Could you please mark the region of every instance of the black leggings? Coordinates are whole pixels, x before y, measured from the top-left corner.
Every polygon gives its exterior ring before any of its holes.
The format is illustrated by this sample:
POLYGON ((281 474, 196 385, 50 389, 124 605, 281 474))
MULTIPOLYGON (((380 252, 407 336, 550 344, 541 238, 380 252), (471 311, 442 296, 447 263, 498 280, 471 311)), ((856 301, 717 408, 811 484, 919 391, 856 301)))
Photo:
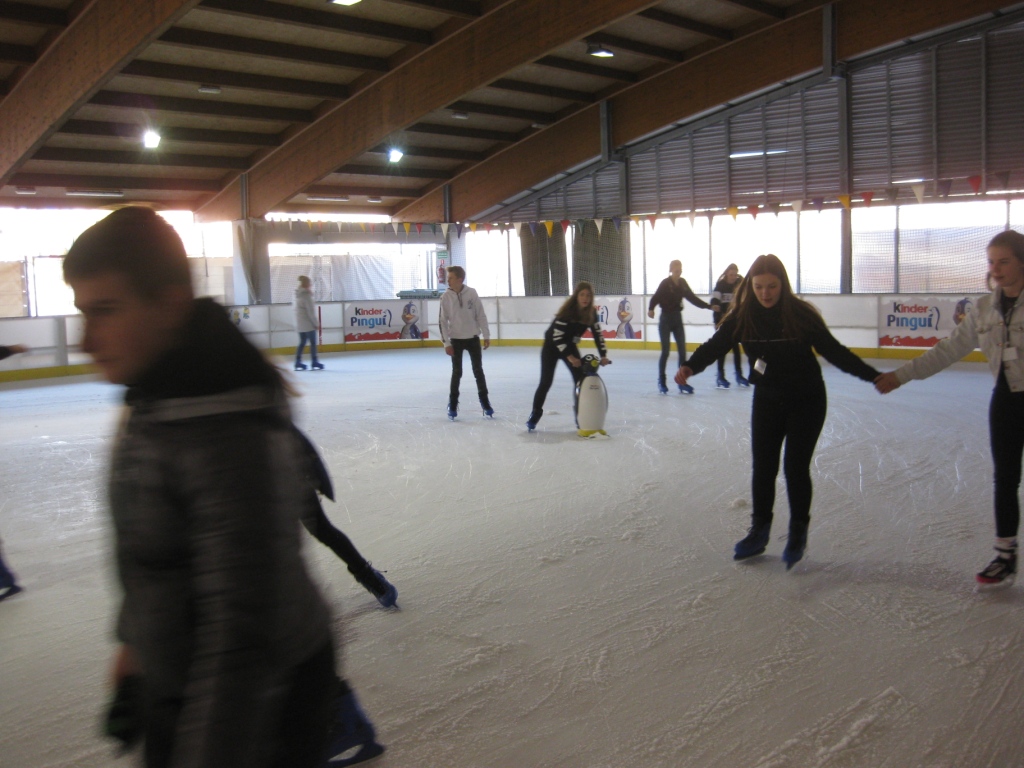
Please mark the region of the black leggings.
MULTIPOLYGON (((736 378, 743 377, 741 348, 739 342, 734 341, 732 348, 736 378)), ((718 376, 725 379, 725 370, 724 365, 727 353, 721 356, 717 361, 718 376)), ((713 321, 716 327, 724 315, 717 313, 713 313, 713 321)))
POLYGON ((1016 393, 1011 391, 1001 375, 992 395, 989 414, 990 428, 990 440, 994 466, 994 504, 997 538, 1011 538, 1017 535, 1020 515, 1018 495, 1022 472, 1021 465, 1024 454, 1024 392, 1016 393))
POLYGON ((463 373, 462 355, 464 350, 468 352, 477 387, 478 396, 482 400, 488 397, 488 392, 482 364, 482 349, 479 337, 474 337, 467 339, 449 339, 453 348, 452 361, 452 372, 450 388, 450 403, 457 404, 459 399, 461 378, 463 373))
POLYGON ((331 524, 324 511, 315 491, 310 488, 307 512, 301 518, 303 525, 312 536, 329 548, 341 559, 345 562, 349 569, 353 573, 366 568, 368 564, 365 558, 360 554, 346 535, 331 524))
POLYGON ((753 500, 753 522, 770 523, 773 517, 776 485, 782 446, 785 441, 784 471, 790 507, 791 528, 794 524, 809 524, 812 493, 810 466, 816 444, 824 423, 827 406, 826 392, 823 383, 820 388, 782 393, 760 386, 756 387, 753 400, 751 437, 753 458, 752 492, 753 500))
POLYGON ((679 368, 686 364, 685 331, 681 312, 667 312, 663 309, 659 319, 659 332, 661 344, 661 355, 659 361, 659 381, 666 381, 666 366, 670 353, 671 337, 674 335, 676 341, 679 358, 679 368))
MULTIPOLYGON (((545 341, 541 353, 541 378, 533 400, 533 411, 537 412, 542 410, 547 394, 553 383, 555 372, 559 359, 563 359, 557 347, 552 343, 545 341)), ((569 369, 573 379, 574 389, 580 378, 580 369, 576 368, 565 359, 565 364, 569 369)), ((568 355, 580 358, 580 352, 575 345, 569 344, 566 351, 568 355)))

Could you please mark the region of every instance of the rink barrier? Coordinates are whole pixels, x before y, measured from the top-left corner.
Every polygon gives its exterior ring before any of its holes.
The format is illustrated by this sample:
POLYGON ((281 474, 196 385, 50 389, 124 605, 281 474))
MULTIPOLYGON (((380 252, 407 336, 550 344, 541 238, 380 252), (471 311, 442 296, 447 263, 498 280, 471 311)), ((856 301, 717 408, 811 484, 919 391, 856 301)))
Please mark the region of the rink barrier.
MULTIPOLYGON (((80 347, 83 326, 82 315, 40 317, 0 318, 0 344, 23 344, 31 348, 29 352, 0 361, 0 383, 96 374, 80 347)), ((815 295, 806 297, 820 309, 834 336, 862 358, 902 360, 918 357, 926 349, 877 346, 879 309, 886 296, 869 294, 861 295, 815 295)), ((491 325, 492 346, 541 346, 549 321, 565 298, 557 297, 481 297, 491 325)), ((437 325, 439 300, 432 299, 419 302, 428 338, 385 341, 346 341, 343 325, 347 306, 356 302, 322 303, 324 323, 319 349, 326 354, 353 351, 437 347, 441 344, 437 325)), ((290 304, 227 307, 238 326, 255 346, 281 357, 283 365, 294 354, 297 338, 290 304)), ((648 318, 644 310, 633 315, 633 327, 640 330, 641 340, 606 339, 609 348, 660 351, 657 320, 648 318)), ((692 351, 714 333, 710 312, 687 306, 684 311, 687 350, 692 351)), ((647 307, 648 295, 630 297, 637 310, 647 307)), ((963 358, 969 362, 985 362, 980 350, 963 358)), ((899 299, 914 302, 917 295, 905 295, 899 299)), ((598 296, 599 303, 611 301, 598 296)))

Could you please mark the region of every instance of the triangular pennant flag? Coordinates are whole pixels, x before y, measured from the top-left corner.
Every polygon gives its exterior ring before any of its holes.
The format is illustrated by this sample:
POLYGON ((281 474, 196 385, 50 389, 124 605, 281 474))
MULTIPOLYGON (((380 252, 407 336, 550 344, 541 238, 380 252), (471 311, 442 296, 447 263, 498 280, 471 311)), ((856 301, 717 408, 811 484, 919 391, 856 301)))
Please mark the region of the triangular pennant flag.
POLYGON ((677 215, 669 215, 670 223, 671 223, 673 227, 674 228, 676 224, 677 215))
POLYGON ((485 225, 485 229, 488 234, 490 233, 493 227, 494 226, 490 223, 486 223, 485 225))
POLYGON ((552 235, 553 231, 554 221, 550 220, 546 220, 544 223, 549 239, 552 235))
POLYGON ((850 209, 851 201, 851 195, 843 194, 838 195, 840 201, 842 205, 845 209, 850 209))
POLYGON ((499 223, 498 227, 500 234, 504 234, 506 230, 508 225, 505 223, 499 223))
POLYGON ((411 229, 411 223, 409 222, 403 222, 403 227, 407 236, 407 238, 410 233, 411 229))
POLYGON ((535 222, 531 221, 530 223, 529 221, 529 228, 533 236, 536 236, 536 232, 537 222, 535 222))
POLYGON ((292 226, 294 222, 291 220, 289 220, 288 223, 289 230, 292 230, 292 226))
POLYGON ((973 175, 967 179, 976 195, 980 192, 982 181, 982 176, 978 175, 973 175))
POLYGON ((887 201, 891 203, 895 203, 898 197, 899 193, 899 188, 894 186, 887 189, 885 194, 887 201))
POLYGON ((437 224, 435 223, 431 223, 431 228, 432 234, 436 236, 437 232, 437 224))
POLYGON ((560 223, 563 231, 563 235, 566 232, 571 224, 571 221, 567 219, 560 220, 560 223))
POLYGON ((462 235, 463 225, 460 221, 455 223, 456 231, 456 238, 461 240, 462 235))
POLYGON ((1008 189, 1009 185, 1010 173, 1009 171, 997 172, 999 173, 994 174, 1003 189, 1008 189))
POLYGON ((937 182, 936 189, 941 197, 946 198, 950 193, 952 184, 952 180, 948 179, 944 179, 937 182))
POLYGON ((363 232, 366 232, 366 227, 365 223, 361 222, 359 224, 363 232))
POLYGON ((749 205, 746 210, 750 213, 755 220, 759 209, 759 207, 755 205, 749 205))
POLYGON ((874 196, 874 192, 861 192, 860 196, 866 207, 870 207, 872 201, 874 196))
POLYGON ((655 227, 656 222, 657 218, 656 216, 652 214, 647 217, 652 229, 652 231, 655 227))
POLYGON ((816 197, 812 199, 812 204, 819 212, 822 210, 824 203, 824 197, 816 197))
POLYGON ((613 224, 616 228, 616 232, 620 230, 621 222, 621 218, 619 217, 612 217, 613 224))
POLYGON ((442 236, 447 239, 449 229, 450 225, 449 223, 441 223, 442 236))
POLYGON ((731 215, 734 220, 737 218, 739 212, 739 208, 734 206, 730 206, 725 210, 731 215))
POLYGON ((594 219, 594 223, 597 229, 600 238, 602 230, 604 220, 602 219, 604 218, 594 219))
POLYGON ((641 218, 639 215, 631 215, 630 218, 633 223, 639 227, 640 226, 641 218))
POLYGON ((416 230, 418 234, 422 234, 422 223, 416 223, 415 226, 416 230))
POLYGON ((523 222, 514 222, 514 224, 513 225, 517 236, 519 236, 521 231, 522 226, 523 222))
POLYGON ((769 207, 772 211, 777 218, 781 210, 781 204, 777 203, 769 204, 769 207))
POLYGON ((690 223, 692 228, 695 224, 695 220, 697 215, 695 211, 692 211, 687 214, 690 223))
POLYGON ((340 234, 342 231, 342 224, 341 222, 337 222, 337 230, 340 234))
POLYGON ((795 200, 790 203, 792 210, 798 214, 801 212, 803 205, 803 200, 795 200))
POLYGON ((475 233, 477 231, 478 223, 476 222, 470 222, 468 225, 471 232, 475 233))
POLYGON ((925 184, 916 184, 912 186, 912 190, 919 203, 923 202, 925 190, 925 184))

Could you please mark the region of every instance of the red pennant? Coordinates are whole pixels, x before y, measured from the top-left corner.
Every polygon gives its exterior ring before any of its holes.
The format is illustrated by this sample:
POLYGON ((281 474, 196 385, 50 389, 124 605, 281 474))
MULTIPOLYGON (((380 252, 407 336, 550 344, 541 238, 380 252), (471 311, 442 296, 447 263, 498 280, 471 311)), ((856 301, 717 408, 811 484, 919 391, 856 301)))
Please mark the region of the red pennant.
POLYGON ((656 219, 656 215, 650 215, 647 217, 652 229, 652 231, 655 227, 656 219))
POLYGON ((863 192, 860 196, 864 202, 867 207, 870 207, 872 201, 874 196, 874 192, 863 192))
POLYGON ((560 221, 561 226, 563 230, 563 235, 568 229, 571 225, 571 220, 565 219, 560 221))
POLYGON ((755 220, 759 209, 759 207, 755 205, 751 205, 746 208, 747 212, 751 214, 755 220))
POLYGON ((416 223, 415 226, 418 235, 422 233, 422 223, 416 223))
POLYGON ((980 192, 982 181, 982 177, 979 175, 973 175, 967 179, 976 195, 980 192))

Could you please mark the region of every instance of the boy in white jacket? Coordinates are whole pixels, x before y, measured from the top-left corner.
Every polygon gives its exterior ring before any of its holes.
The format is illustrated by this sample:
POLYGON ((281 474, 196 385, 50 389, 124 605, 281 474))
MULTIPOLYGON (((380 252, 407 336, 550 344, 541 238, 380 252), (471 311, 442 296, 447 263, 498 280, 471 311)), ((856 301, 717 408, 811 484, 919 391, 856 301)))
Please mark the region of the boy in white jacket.
POLYGON ((489 347, 489 324, 483 307, 476 290, 465 285, 465 270, 459 266, 448 267, 448 289, 441 297, 439 319, 440 334, 446 352, 452 359, 452 372, 448 410, 448 418, 454 420, 457 415, 460 386, 462 374, 462 351, 468 351, 481 405, 486 416, 493 416, 493 409, 489 403, 487 386, 482 365, 482 350, 489 347), (483 340, 481 349, 481 335, 483 340))

